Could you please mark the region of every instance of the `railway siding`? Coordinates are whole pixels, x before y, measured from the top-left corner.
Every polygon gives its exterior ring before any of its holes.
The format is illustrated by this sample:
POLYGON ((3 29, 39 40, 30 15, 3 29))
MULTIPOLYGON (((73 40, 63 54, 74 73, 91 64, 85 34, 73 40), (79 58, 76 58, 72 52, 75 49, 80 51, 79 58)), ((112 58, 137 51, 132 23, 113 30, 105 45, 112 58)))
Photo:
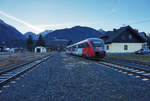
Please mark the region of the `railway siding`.
POLYGON ((119 59, 113 58, 109 58, 107 57, 102 60, 114 63, 119 64, 120 64, 124 65, 137 67, 143 69, 149 70, 150 72, 150 64, 147 64, 142 62, 142 63, 137 61, 129 60, 119 59))
POLYGON ((107 62, 100 62, 98 63, 106 66, 110 68, 114 68, 112 69, 117 70, 120 72, 122 72, 126 74, 131 75, 131 74, 135 76, 136 77, 140 77, 143 81, 150 80, 150 71, 142 69, 135 67, 128 66, 124 65, 118 64, 107 62))
POLYGON ((41 63, 47 60, 50 56, 47 56, 42 58, 26 63, 16 66, 13 67, 6 70, 0 71, 0 87, 1 87, 9 82, 14 79, 18 77, 26 72, 30 70, 41 63))

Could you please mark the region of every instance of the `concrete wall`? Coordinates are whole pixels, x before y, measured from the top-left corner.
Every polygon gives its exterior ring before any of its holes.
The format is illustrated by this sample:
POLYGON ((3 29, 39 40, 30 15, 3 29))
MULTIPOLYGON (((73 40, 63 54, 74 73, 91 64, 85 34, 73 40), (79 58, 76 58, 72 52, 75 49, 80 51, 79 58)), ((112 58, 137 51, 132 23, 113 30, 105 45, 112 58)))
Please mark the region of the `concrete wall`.
POLYGON ((105 46, 106 52, 111 53, 127 53, 130 52, 128 53, 134 52, 141 49, 142 48, 142 44, 144 43, 112 43, 110 44, 106 44, 105 46), (126 50, 124 50, 124 45, 127 45, 128 47, 128 49, 126 50), (109 50, 107 50, 107 46, 109 46, 109 50))

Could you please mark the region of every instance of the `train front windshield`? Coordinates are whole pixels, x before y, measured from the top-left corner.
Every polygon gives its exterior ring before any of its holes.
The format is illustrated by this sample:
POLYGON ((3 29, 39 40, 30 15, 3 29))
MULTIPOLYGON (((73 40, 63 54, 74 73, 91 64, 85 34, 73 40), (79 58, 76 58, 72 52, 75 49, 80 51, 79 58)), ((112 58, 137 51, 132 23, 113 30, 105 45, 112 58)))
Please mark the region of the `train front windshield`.
POLYGON ((104 47, 104 42, 103 41, 95 40, 91 42, 94 48, 95 47, 104 47))

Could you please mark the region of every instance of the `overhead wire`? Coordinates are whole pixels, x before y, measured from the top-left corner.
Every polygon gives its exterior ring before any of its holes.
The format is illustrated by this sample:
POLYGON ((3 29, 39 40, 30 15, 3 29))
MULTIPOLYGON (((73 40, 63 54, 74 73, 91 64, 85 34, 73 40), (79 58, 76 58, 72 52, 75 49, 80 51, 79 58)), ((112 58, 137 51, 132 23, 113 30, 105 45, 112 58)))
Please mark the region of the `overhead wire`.
POLYGON ((132 23, 128 24, 130 25, 134 25, 137 24, 146 23, 150 22, 150 19, 147 20, 139 21, 132 23))

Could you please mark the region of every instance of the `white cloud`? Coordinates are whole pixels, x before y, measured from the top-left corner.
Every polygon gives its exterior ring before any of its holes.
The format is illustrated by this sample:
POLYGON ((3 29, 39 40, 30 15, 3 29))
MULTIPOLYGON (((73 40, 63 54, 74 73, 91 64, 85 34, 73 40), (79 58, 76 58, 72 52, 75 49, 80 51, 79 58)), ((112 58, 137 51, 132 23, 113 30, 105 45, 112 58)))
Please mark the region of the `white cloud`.
POLYGON ((2 11, 0 11, 0 14, 6 16, 6 17, 16 21, 22 24, 23 24, 28 27, 32 29, 36 32, 38 33, 43 31, 45 29, 39 28, 25 21, 15 17, 6 13, 2 11))
POLYGON ((67 23, 69 24, 46 24, 36 25, 36 27, 44 29, 54 30, 58 29, 69 28, 79 25, 82 26, 86 26, 86 24, 77 24, 73 23, 71 24, 67 23))
POLYGON ((36 27, 43 29, 56 30, 57 29, 70 28, 76 26, 80 25, 78 26, 84 26, 93 27, 101 25, 99 24, 103 22, 98 23, 100 22, 79 22, 77 23, 68 23, 54 24, 46 24, 36 25, 36 27))
POLYGON ((40 25, 36 25, 36 27, 43 29, 56 30, 56 29, 69 28, 75 26, 75 24, 42 24, 40 25))
POLYGON ((28 27, 29 28, 31 29, 27 29, 23 26, 18 26, 17 28, 21 30, 21 28, 23 33, 24 33, 28 31, 31 31, 35 33, 39 33, 42 32, 47 29, 50 30, 54 30, 58 29, 69 28, 80 25, 81 26, 86 26, 95 28, 99 29, 99 26, 102 26, 104 24, 103 20, 99 22, 83 22, 71 23, 67 23, 53 24, 47 24, 33 25, 25 21, 15 17, 11 15, 0 10, 0 14, 6 16, 6 17, 22 24, 28 27))

